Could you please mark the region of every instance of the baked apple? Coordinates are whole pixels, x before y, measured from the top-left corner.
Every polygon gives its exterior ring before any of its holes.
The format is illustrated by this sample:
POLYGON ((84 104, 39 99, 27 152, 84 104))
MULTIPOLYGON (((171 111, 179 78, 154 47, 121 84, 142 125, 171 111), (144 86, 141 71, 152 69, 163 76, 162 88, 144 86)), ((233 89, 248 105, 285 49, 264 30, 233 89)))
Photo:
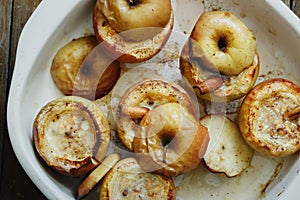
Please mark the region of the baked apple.
POLYGON ((147 173, 142 170, 139 165, 135 158, 130 157, 122 160, 118 162, 108 174, 106 175, 100 188, 100 199, 114 200, 115 199, 157 199, 176 200, 176 192, 174 184, 172 179, 168 177, 159 175, 157 174, 147 173))
POLYGON ((148 111, 151 110, 159 105, 164 104, 170 102, 176 102, 187 108, 188 111, 194 115, 195 115, 195 107, 190 97, 186 91, 180 86, 174 83, 167 81, 159 79, 150 79, 139 82, 127 90, 124 94, 120 100, 116 117, 116 121, 118 129, 118 133, 120 138, 126 147, 130 150, 132 150, 132 144, 135 133, 139 126, 139 122, 148 111))
POLYGON ((182 74, 193 87, 200 98, 211 101, 221 102, 226 101, 231 101, 243 97, 252 88, 256 81, 259 70, 259 57, 256 46, 256 39, 252 31, 245 26, 240 20, 231 13, 222 11, 210 11, 202 14, 194 27, 190 38, 183 48, 180 61, 180 68, 182 74))
POLYGON ((113 0, 97 0, 94 9, 93 20, 94 32, 99 42, 103 42, 109 55, 121 62, 132 63, 141 62, 149 59, 158 53, 162 48, 168 39, 173 27, 174 17, 170 0, 160 1, 155 1, 123 0, 119 1, 113 0))
POLYGON ((264 81, 253 88, 247 95, 243 101, 239 113, 239 126, 242 134, 247 143, 254 149, 264 155, 271 157, 280 157, 287 156, 299 151, 300 147, 300 88, 294 83, 288 80, 280 78, 275 78, 264 81))
POLYGON ((206 150, 209 139, 207 128, 200 124, 195 116, 190 113, 185 107, 177 103, 167 103, 158 106, 146 114, 142 120, 133 140, 133 150, 137 155, 138 160, 141 167, 144 171, 149 171, 168 176, 176 176, 189 171, 197 167, 203 156, 206 150))
POLYGON ((110 131, 108 123, 101 110, 92 102, 84 98, 73 96, 66 96, 52 101, 47 104, 40 110, 35 119, 33 125, 33 138, 36 149, 39 154, 47 164, 49 166, 63 174, 71 176, 79 176, 88 172, 97 166, 105 156, 108 150, 110 143, 110 131))
POLYGON ((101 45, 97 46, 98 43, 94 36, 87 36, 75 39, 58 50, 53 60, 51 68, 51 75, 56 86, 66 95, 81 96, 93 100, 101 97, 107 94, 112 88, 114 86, 120 75, 120 62, 114 61, 105 54, 101 45))
POLYGON ((221 74, 232 75, 238 75, 245 69, 252 65, 254 56, 257 54, 256 39, 252 31, 239 19, 236 16, 229 12, 219 10, 217 11, 210 11, 202 13, 195 25, 190 37, 196 42, 192 44, 193 53, 197 56, 200 56, 204 65, 211 70, 220 72, 221 74))

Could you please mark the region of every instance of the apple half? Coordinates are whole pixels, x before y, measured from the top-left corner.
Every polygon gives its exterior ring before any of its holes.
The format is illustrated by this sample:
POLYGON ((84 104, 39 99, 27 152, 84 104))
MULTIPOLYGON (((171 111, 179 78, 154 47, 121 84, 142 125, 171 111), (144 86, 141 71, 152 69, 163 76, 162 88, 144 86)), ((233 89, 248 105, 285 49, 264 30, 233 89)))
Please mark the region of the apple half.
POLYGON ((138 198, 147 199, 157 199, 176 200, 176 192, 173 180, 171 178, 151 173, 147 173, 142 170, 139 165, 135 158, 129 157, 118 162, 108 173, 104 178, 100 188, 100 199, 114 200, 115 199, 140 199, 138 198))
POLYGON ((74 176, 79 176, 88 172, 97 166, 105 156, 108 150, 110 143, 110 130, 109 125, 102 111, 92 102, 84 98, 73 96, 66 96, 50 102, 41 108, 34 121, 33 126, 33 139, 37 152, 50 167, 65 175, 74 176))
POLYGON ((244 170, 250 166, 254 152, 253 151, 244 140, 237 125, 226 117, 221 115, 207 115, 200 119, 200 121, 204 126, 208 128, 210 138, 210 142, 207 149, 206 153, 203 158, 205 163, 209 170, 213 172, 217 172, 222 173, 229 177, 233 177, 241 174, 244 170))
POLYGON ((300 150, 300 87, 290 80, 279 78, 273 78, 262 82, 253 88, 244 99, 239 111, 239 124, 241 132, 247 143, 255 150, 263 155, 271 157, 282 157, 290 155, 300 150))

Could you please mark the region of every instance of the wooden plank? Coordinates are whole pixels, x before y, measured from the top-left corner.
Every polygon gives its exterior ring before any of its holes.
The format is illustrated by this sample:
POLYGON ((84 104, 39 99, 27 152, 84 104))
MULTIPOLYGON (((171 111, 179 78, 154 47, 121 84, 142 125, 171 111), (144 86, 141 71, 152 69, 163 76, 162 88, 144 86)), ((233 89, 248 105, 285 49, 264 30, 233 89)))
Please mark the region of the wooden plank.
POLYGON ((31 14, 41 1, 42 0, 14 0, 13 11, 12 32, 11 39, 10 54, 9 73, 9 80, 11 80, 11 78, 14 66, 15 60, 16 50, 20 34, 23 28, 31 14))
POLYGON ((2 200, 32 199, 37 199, 41 200, 46 198, 38 189, 27 175, 19 163, 13 151, 10 143, 8 139, 4 140, 5 149, 4 153, 3 172, 3 177, 1 180, 1 190, 0 195, 2 200))
MULTIPOLYGON (((5 13, 1 19, 4 24, 5 28, 1 29, 6 33, 3 37, 4 45, 1 41, 1 45, 5 46, 5 53, 1 53, 1 61, 4 56, 4 62, 1 71, 1 87, 2 91, 6 91, 3 99, 7 100, 8 90, 14 66, 15 60, 16 48, 21 31, 29 17, 40 2, 40 0, 13 0, 15 1, 0 0, 1 4, 1 13, 5 13)), ((0 193, 1 199, 46 199, 26 174, 16 158, 11 146, 9 139, 5 119, 0 121, 5 123, 3 123, 4 130, 2 142, 1 140, 2 155, 1 184, 0 193)), ((1 110, 5 103, 1 102, 1 110)))
MULTIPOLYGON (((0 97, 0 114, 1 112, 0 119, 1 127, 5 127, 6 123, 6 118, 5 114, 6 106, 6 92, 7 84, 6 86, 7 74, 7 69, 9 57, 9 41, 11 20, 10 19, 10 13, 12 5, 11 6, 11 1, 1 0, 0 1, 0 12, 2 15, 0 23, 0 31, 1 29, 0 36, 0 92, 1 90, 0 97)), ((0 131, 0 153, 1 151, 0 158, 0 166, 2 166, 3 154, 2 155, 3 149, 3 144, 4 140, 5 130, 2 128, 0 131)), ((2 180, 2 169, 0 172, 0 180, 2 180)))

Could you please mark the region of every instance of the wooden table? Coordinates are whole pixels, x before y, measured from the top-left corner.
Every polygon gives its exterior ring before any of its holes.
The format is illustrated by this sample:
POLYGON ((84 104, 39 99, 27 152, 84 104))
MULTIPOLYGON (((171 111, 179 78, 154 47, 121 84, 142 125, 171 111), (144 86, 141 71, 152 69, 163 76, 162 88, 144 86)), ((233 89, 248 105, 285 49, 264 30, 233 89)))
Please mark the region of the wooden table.
MULTIPOLYGON (((16 50, 20 33, 23 27, 31 14, 41 1, 42 0, 0 0, 0 16, 1 14, 0 23, 1 28, 0 47, 0 89, 1 93, 0 104, 0 121, 1 125, 0 134, 0 164, 1 168, 0 175, 0 199, 5 200, 28 199, 46 199, 33 183, 24 171, 18 161, 12 149, 7 129, 6 120, 6 111, 7 99, 9 91, 10 83, 13 72, 15 60, 16 50)), ((293 5, 289 6, 292 8, 296 1, 285 1, 286 4, 293 2, 293 5)))
POLYGON ((0 24, 1 29, 0 46, 0 89, 1 93, 0 104, 0 120, 1 124, 0 135, 0 164, 1 168, 0 175, 0 199, 6 200, 29 199, 46 199, 43 195, 33 183, 24 171, 18 161, 12 149, 7 129, 6 118, 6 106, 10 83, 13 72, 15 60, 16 50, 20 33, 23 27, 31 14, 41 1, 42 0, 0 0, 0 13, 1 17, 0 24))

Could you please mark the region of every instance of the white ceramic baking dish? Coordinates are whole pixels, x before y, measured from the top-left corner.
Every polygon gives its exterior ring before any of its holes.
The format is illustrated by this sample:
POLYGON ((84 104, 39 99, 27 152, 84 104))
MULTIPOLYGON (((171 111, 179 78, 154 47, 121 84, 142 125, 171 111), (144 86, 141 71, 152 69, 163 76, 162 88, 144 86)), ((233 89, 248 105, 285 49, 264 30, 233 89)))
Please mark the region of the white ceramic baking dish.
MULTIPOLYGON (((41 107, 48 102, 62 95, 53 83, 49 71, 53 57, 58 49, 72 39, 93 32, 91 21, 92 12, 94 1, 68 0, 46 0, 41 2, 25 26, 19 41, 15 66, 9 97, 7 117, 10 139, 16 155, 23 168, 39 189, 50 199, 74 199, 77 187, 82 178, 75 178, 65 177, 51 170, 37 156, 32 141, 32 124, 35 116, 41 107)), ((231 11, 239 17, 255 33, 261 60, 261 69, 258 81, 273 77, 285 77, 300 85, 300 20, 279 0, 254 0, 250 1, 244 0, 239 1, 235 0, 200 1, 194 0, 173 0, 176 18, 175 30, 184 36, 188 36, 197 18, 203 10, 219 9, 231 11)), ((230 179, 223 176, 211 173, 201 166, 192 172, 176 178, 178 199, 256 199, 260 198, 271 199, 296 199, 299 194, 300 180, 299 173, 300 167, 299 153, 283 160, 271 160, 255 155, 251 166, 242 176, 230 179), (268 184, 271 177, 276 171, 276 169, 280 169, 274 180, 268 184), (262 188, 266 188, 265 193, 262 188)), ((87 198, 98 199, 98 187, 87 198)))

